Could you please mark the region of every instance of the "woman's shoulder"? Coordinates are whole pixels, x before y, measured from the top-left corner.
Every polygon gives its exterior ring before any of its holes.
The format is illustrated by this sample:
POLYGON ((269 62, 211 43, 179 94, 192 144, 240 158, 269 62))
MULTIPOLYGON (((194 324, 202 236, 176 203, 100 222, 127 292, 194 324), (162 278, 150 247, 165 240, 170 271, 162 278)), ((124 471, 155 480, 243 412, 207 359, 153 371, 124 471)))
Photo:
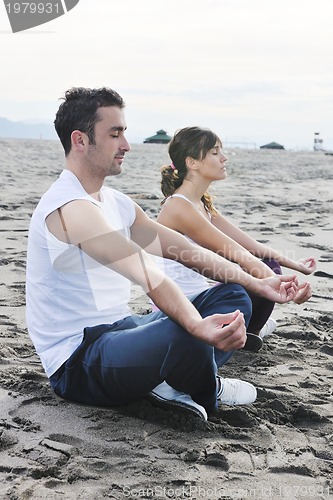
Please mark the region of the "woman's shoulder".
MULTIPOLYGON (((165 206, 168 204, 170 205, 171 202, 176 202, 177 205, 179 200, 184 200, 185 202, 190 204, 193 206, 195 206, 193 202, 187 197, 184 195, 180 193, 174 193, 166 198, 163 203, 163 206, 165 206)), ((181 203, 182 205, 182 202, 181 203)))
POLYGON ((180 213, 180 207, 182 214, 188 210, 192 211, 192 209, 197 210, 194 203, 188 198, 184 195, 180 193, 175 193, 166 198, 163 203, 161 211, 166 211, 171 213, 173 212, 180 213))
POLYGON ((185 195, 175 194, 167 198, 161 209, 157 219, 158 222, 182 233, 185 234, 188 229, 198 225, 202 220, 202 216, 192 201, 188 199, 185 195))
POLYGON ((174 193, 174 194, 169 196, 169 199, 175 198, 179 198, 184 200, 192 204, 194 203, 189 199, 189 198, 184 195, 180 193, 174 193))

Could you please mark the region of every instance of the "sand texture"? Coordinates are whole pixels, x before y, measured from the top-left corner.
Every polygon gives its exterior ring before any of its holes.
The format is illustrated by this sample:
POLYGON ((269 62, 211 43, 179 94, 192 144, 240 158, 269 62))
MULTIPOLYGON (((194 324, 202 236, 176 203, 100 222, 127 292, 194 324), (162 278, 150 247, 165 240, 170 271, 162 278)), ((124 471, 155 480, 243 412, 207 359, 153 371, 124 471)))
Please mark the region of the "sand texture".
MULTIPOLYGON (((53 394, 27 333, 25 321, 25 265, 29 218, 41 195, 56 178, 64 166, 62 149, 57 142, 0 140, 1 165, 0 234, 1 242, 0 269, 0 499, 88 499, 159 498, 214 499, 259 498, 288 499, 333 498, 333 313, 332 309, 333 289, 333 157, 318 152, 246 150, 229 150, 228 179, 215 185, 213 191, 218 208, 253 236, 298 259, 312 255, 318 259, 317 272, 308 278, 313 287, 313 298, 304 305, 277 305, 272 315, 279 323, 276 332, 265 341, 263 349, 255 354, 238 351, 220 373, 250 381, 259 389, 256 404, 240 407, 221 407, 217 414, 206 423, 193 417, 157 408, 145 400, 117 409, 84 406, 61 400, 53 394)), ((107 183, 129 194, 154 218, 161 202, 159 168, 168 161, 166 146, 136 145, 126 159, 123 174, 107 183)), ((133 287, 132 310, 142 312, 149 308, 149 302, 140 290, 133 287)))

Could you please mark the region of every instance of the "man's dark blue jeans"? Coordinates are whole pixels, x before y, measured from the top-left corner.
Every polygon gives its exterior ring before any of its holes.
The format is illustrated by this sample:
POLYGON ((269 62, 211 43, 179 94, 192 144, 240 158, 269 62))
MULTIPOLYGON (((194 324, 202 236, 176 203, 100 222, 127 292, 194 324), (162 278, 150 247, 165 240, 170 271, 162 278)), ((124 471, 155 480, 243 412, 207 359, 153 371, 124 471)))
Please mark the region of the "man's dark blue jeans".
MULTIPOLYGON (((216 408, 216 379, 217 367, 221 366, 232 356, 233 352, 224 352, 216 349, 195 338, 176 323, 158 311, 143 316, 133 315, 110 325, 104 324, 84 328, 84 340, 70 357, 50 378, 50 382, 56 394, 65 399, 91 405, 106 406, 122 405, 143 397, 164 380, 176 390, 190 394, 193 400, 204 407, 210 413, 216 408)), ((203 318, 218 313, 224 314, 232 312, 238 309, 244 314, 246 325, 249 323, 252 311, 250 299, 244 288, 236 284, 223 284, 212 287, 190 299, 203 318)))

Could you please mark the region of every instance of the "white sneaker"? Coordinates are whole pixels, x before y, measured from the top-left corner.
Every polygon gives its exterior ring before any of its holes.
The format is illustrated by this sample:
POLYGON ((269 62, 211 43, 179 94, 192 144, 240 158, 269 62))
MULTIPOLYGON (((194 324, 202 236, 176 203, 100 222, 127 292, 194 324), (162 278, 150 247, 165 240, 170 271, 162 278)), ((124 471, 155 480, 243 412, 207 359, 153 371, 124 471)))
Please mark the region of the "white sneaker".
POLYGON ((276 329, 277 327, 277 323, 273 318, 269 318, 265 324, 262 328, 259 333, 259 337, 262 339, 267 336, 272 334, 276 329))
POLYGON ((153 389, 148 395, 147 398, 151 401, 155 403, 159 406, 165 409, 174 409, 188 413, 189 412, 207 421, 208 417, 205 408, 197 403, 187 394, 176 390, 169 385, 164 381, 153 389))
POLYGON ((257 396, 257 392, 255 387, 251 384, 247 382, 237 379, 232 379, 217 377, 220 382, 220 390, 218 391, 217 398, 222 404, 229 405, 240 405, 251 404, 256 400, 257 396))

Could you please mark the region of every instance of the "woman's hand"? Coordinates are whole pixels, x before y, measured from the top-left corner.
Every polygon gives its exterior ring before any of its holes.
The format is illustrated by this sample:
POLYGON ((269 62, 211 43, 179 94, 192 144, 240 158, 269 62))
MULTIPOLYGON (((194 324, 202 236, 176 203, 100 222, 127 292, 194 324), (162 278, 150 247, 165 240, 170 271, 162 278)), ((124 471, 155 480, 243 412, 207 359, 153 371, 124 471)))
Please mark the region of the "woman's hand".
POLYGON ((294 299, 299 288, 298 281, 296 275, 291 276, 275 275, 270 277, 261 279, 256 279, 256 288, 252 290, 259 295, 273 302, 280 303, 285 303, 290 301, 294 299))
POLYGON ((299 268, 298 270, 304 274, 307 275, 313 273, 316 268, 316 259, 315 261, 314 257, 307 257, 309 258, 300 259, 302 260, 298 261, 299 268))
POLYGON ((305 283, 299 285, 297 291, 293 300, 296 304, 301 304, 305 302, 311 298, 312 294, 311 286, 309 282, 305 282, 305 283))

